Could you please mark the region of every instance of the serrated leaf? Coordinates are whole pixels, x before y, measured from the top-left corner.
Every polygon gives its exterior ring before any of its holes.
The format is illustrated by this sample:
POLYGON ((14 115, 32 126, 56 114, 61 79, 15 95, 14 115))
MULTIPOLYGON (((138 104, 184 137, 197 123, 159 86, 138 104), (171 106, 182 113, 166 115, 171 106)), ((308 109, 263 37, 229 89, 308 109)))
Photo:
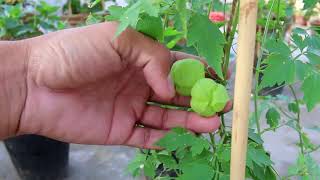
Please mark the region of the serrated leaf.
POLYGON ((145 14, 141 16, 136 27, 136 30, 152 38, 161 42, 164 38, 163 25, 162 21, 160 17, 155 17, 145 14))
POLYGON ((120 18, 120 23, 116 32, 115 35, 118 36, 127 28, 130 26, 134 27, 135 28, 138 21, 139 16, 141 8, 140 3, 137 2, 137 3, 128 8, 120 18))
POLYGON ((197 47, 200 56, 205 57, 205 58, 210 66, 213 67, 219 77, 223 79, 222 67, 223 47, 225 40, 223 35, 217 26, 209 20, 207 16, 200 15, 195 13, 191 18, 189 22, 189 27, 187 36, 188 42, 188 46, 192 45, 197 47))
POLYGON ((145 0, 140 0, 143 12, 144 13, 146 13, 151 16, 158 17, 159 11, 160 9, 159 2, 155 1, 145 0))
POLYGON ((272 38, 268 39, 265 43, 265 47, 271 55, 272 53, 275 54, 281 54, 283 58, 284 57, 289 57, 291 54, 290 48, 282 41, 274 39, 275 38, 272 38))
POLYGON ((157 159, 162 163, 163 163, 166 168, 174 169, 177 168, 177 163, 176 161, 172 156, 160 154, 157 154, 157 159))
POLYGON ((313 74, 307 77, 304 81, 301 88, 304 94, 304 96, 303 98, 306 103, 308 111, 311 111, 320 101, 320 75, 317 73, 313 73, 313 74))
POLYGON ((104 18, 108 21, 119 21, 120 19, 120 18, 127 9, 128 8, 120 7, 122 6, 118 6, 112 5, 114 6, 110 6, 108 9, 109 13, 109 15, 108 15, 104 18))
POLYGON ((136 28, 136 26, 139 20, 139 17, 140 13, 146 13, 147 15, 157 17, 159 13, 159 10, 160 8, 158 3, 154 3, 153 1, 145 0, 139 0, 127 9, 126 10, 120 18, 120 25, 119 25, 115 35, 117 36, 121 34, 124 30, 130 26, 133 28, 136 28))
POLYGON ((174 128, 156 143, 156 145, 157 145, 164 148, 169 151, 174 151, 178 150, 178 151, 188 147, 191 147, 191 152, 193 156, 197 155, 203 152, 203 150, 208 149, 210 146, 208 142, 200 137, 197 137, 189 132, 182 128, 174 128))
POLYGON ((191 147, 191 151, 193 156, 195 156, 202 153, 204 149, 209 149, 210 145, 208 141, 204 139, 199 138, 195 141, 194 141, 191 147))
POLYGON ((259 86, 260 89, 267 87, 272 87, 275 85, 281 85, 282 83, 289 84, 293 83, 293 82, 295 78, 295 64, 289 57, 282 54, 271 54, 266 60, 267 66, 266 68, 263 72, 263 76, 261 84, 259 86))
POLYGON ((267 112, 266 114, 267 124, 268 124, 270 128, 276 128, 279 124, 280 117, 280 113, 274 108, 270 108, 267 112))
POLYGON ((180 177, 177 178, 177 180, 193 180, 197 179, 206 180, 210 180, 212 179, 214 175, 214 171, 212 167, 211 167, 207 164, 194 163, 192 164, 188 164, 190 165, 186 166, 182 169, 183 173, 180 177))

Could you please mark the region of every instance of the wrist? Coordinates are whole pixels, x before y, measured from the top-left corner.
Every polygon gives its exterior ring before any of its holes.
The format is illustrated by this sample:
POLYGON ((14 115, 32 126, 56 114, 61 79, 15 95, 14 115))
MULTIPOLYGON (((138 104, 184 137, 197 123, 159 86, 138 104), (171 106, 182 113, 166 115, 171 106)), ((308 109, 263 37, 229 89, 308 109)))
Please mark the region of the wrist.
POLYGON ((15 136, 19 128, 20 120, 21 116, 23 112, 26 100, 27 94, 27 85, 26 80, 27 74, 28 50, 28 46, 26 41, 0 41, 0 87, 1 85, 0 92, 0 140, 8 137, 15 136))

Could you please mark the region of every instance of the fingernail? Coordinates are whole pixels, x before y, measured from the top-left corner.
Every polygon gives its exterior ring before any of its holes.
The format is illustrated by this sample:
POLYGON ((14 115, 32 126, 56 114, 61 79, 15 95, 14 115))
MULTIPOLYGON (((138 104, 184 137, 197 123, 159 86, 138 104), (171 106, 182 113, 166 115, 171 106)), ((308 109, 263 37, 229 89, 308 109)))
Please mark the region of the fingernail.
POLYGON ((175 88, 172 80, 170 74, 167 79, 168 80, 168 84, 169 92, 172 98, 173 97, 175 96, 175 88))

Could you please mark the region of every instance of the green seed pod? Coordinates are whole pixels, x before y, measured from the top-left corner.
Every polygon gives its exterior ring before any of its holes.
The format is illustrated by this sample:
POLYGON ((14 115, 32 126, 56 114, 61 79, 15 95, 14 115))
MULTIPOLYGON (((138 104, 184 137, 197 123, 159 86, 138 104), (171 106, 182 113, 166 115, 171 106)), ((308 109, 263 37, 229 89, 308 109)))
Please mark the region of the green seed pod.
POLYGON ((205 77, 205 68, 203 64, 200 61, 192 59, 183 59, 185 60, 180 60, 174 63, 171 69, 171 77, 175 85, 176 91, 181 95, 186 96, 190 96, 191 94, 191 90, 195 83, 200 79, 206 78, 205 77))
POLYGON ((218 84, 213 81, 212 79, 205 78, 197 81, 197 82, 192 89, 191 94, 191 108, 200 115, 203 116, 208 117, 213 116, 216 112, 211 106, 211 102, 213 93, 212 92, 216 89, 218 84))
POLYGON ((224 86, 213 81, 212 79, 211 79, 206 78, 198 80, 192 89, 191 96, 191 107, 194 111, 200 115, 205 117, 209 117, 215 115, 216 112, 219 112, 223 110, 226 104, 229 100, 230 99, 226 89, 224 86))
POLYGON ((219 84, 217 84, 217 86, 215 90, 213 91, 212 98, 210 106, 217 112, 221 112, 224 108, 226 105, 226 104, 230 99, 228 93, 226 89, 223 85, 219 84))

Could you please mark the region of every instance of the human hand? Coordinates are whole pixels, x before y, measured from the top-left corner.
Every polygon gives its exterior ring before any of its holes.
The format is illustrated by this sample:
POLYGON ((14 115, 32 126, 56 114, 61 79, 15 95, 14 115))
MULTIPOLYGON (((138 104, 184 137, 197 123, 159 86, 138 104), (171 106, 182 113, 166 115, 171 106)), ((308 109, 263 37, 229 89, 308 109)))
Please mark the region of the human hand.
MULTIPOLYGON (((37 134, 67 142, 84 144, 119 145, 125 145, 146 148, 155 148, 154 143, 166 133, 168 129, 178 126, 184 127, 198 133, 215 131, 219 126, 219 120, 217 116, 209 118, 201 117, 192 112, 164 109, 146 104, 147 101, 154 101, 179 105, 190 105, 190 97, 183 97, 175 94, 174 88, 168 76, 172 63, 177 60, 188 57, 186 54, 171 52, 158 43, 129 28, 117 38, 113 37, 117 28, 117 23, 103 23, 90 26, 65 30, 27 40, 29 46, 27 82, 27 97, 24 110, 19 125, 18 134, 37 134)), ((226 110, 231 109, 229 104, 226 110)))

